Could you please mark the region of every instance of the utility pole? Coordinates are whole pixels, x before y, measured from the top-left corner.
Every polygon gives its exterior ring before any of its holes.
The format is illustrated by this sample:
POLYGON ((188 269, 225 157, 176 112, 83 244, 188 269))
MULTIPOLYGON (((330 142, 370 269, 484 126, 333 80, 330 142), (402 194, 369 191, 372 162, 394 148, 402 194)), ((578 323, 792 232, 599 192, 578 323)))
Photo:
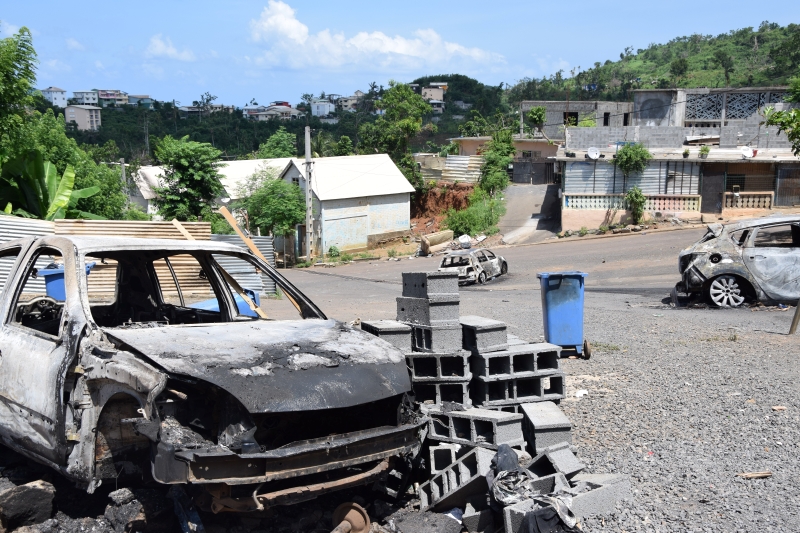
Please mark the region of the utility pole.
POLYGON ((313 232, 312 186, 312 167, 313 163, 311 159, 311 131, 309 126, 305 126, 305 156, 306 178, 306 188, 305 192, 306 204, 306 230, 305 234, 306 248, 306 260, 311 261, 311 236, 313 232))

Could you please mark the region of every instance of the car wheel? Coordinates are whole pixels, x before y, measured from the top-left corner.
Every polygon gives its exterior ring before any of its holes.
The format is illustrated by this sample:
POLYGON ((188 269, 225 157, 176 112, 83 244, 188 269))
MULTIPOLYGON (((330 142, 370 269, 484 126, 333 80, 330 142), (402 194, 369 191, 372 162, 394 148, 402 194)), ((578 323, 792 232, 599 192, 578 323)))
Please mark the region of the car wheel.
POLYGON ((710 285, 708 291, 709 299, 718 307, 739 307, 744 303, 745 299, 744 292, 741 285, 736 277, 731 275, 724 275, 716 277, 710 285))
POLYGON ((501 268, 501 275, 503 275, 507 274, 508 270, 508 267, 506 262, 503 262, 501 268))
POLYGON ((483 284, 485 283, 487 278, 485 272, 481 272, 478 277, 478 282, 479 284, 483 284))

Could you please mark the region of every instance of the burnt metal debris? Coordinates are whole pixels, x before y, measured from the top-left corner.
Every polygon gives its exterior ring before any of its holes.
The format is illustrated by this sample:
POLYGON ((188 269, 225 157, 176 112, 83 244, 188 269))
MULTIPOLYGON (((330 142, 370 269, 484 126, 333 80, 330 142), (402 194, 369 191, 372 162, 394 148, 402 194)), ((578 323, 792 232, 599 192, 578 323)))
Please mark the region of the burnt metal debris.
MULTIPOLYGON (((502 508, 525 504, 531 509, 563 505, 577 512, 602 510, 629 491, 627 479, 585 478, 572 448, 569 422, 555 403, 564 398, 565 384, 558 345, 528 343, 508 334, 504 323, 479 317, 460 317, 457 273, 405 273, 403 293, 397 300, 397 321, 362 322, 361 330, 328 318, 309 299, 260 258, 236 246, 218 242, 52 236, 14 240, 0 245, 0 259, 13 264, 0 297, 0 310, 8 319, 0 325, 0 441, 15 451, 53 469, 91 494, 106 482, 125 483, 126 476, 170 487, 171 504, 157 505, 157 513, 172 506, 182 530, 202 531, 201 512, 257 512, 311 500, 332 492, 370 486, 390 500, 418 499, 420 510, 446 511, 458 508, 469 530, 481 531, 492 521, 505 520, 502 508), (263 309, 220 265, 235 260, 271 278, 299 315, 297 320, 268 320, 263 309), (104 301, 97 300, 88 289, 89 264, 115 267, 105 284, 115 289, 104 301), (49 263, 62 269, 60 285, 28 284, 49 263), (186 298, 202 283, 215 304, 193 307, 186 298), (517 466, 505 471, 500 457, 513 457, 517 466)), ((119 494, 106 518, 116 529, 134 527, 153 513, 119 494)), ((359 507, 351 505, 335 527, 358 528, 359 507)), ((47 488, 25 487, 47 496, 47 488)), ((8 499, 24 490, 13 486, 8 499)), ((48 271, 48 282, 59 278, 48 271)))

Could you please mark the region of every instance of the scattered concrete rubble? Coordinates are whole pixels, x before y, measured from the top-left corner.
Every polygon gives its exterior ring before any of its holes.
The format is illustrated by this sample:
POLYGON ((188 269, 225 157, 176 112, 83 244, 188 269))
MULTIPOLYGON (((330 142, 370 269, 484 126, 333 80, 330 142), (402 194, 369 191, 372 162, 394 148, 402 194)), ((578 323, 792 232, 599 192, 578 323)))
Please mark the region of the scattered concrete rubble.
MULTIPOLYGON (((575 518, 611 512, 618 501, 631 496, 630 482, 626 476, 582 474, 585 468, 572 447, 572 425, 556 404, 565 397, 565 376, 561 366, 561 347, 546 343, 528 343, 508 333, 505 323, 478 316, 459 316, 458 276, 454 272, 403 273, 403 294, 397 298, 397 321, 362 322, 361 328, 405 351, 415 401, 429 421, 417 479, 420 510, 446 513, 461 520, 464 527, 472 533, 496 531, 502 520, 506 533, 521 532, 526 516, 552 506, 562 523, 575 525, 575 518), (504 458, 513 449, 513 466, 509 466, 504 458)), ((406 531, 392 522, 390 531, 406 531)))

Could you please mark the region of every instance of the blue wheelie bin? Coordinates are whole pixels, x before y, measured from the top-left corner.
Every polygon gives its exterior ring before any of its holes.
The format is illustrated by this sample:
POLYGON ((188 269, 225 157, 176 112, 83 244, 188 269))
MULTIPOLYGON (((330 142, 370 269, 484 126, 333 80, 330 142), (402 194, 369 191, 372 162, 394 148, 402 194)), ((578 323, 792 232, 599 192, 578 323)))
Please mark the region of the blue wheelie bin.
POLYGON ((536 275, 540 279, 545 341, 550 343, 559 345, 565 348, 574 348, 578 354, 588 358, 591 354, 591 347, 584 337, 584 288, 586 273, 573 271, 565 272, 540 273, 536 275))

